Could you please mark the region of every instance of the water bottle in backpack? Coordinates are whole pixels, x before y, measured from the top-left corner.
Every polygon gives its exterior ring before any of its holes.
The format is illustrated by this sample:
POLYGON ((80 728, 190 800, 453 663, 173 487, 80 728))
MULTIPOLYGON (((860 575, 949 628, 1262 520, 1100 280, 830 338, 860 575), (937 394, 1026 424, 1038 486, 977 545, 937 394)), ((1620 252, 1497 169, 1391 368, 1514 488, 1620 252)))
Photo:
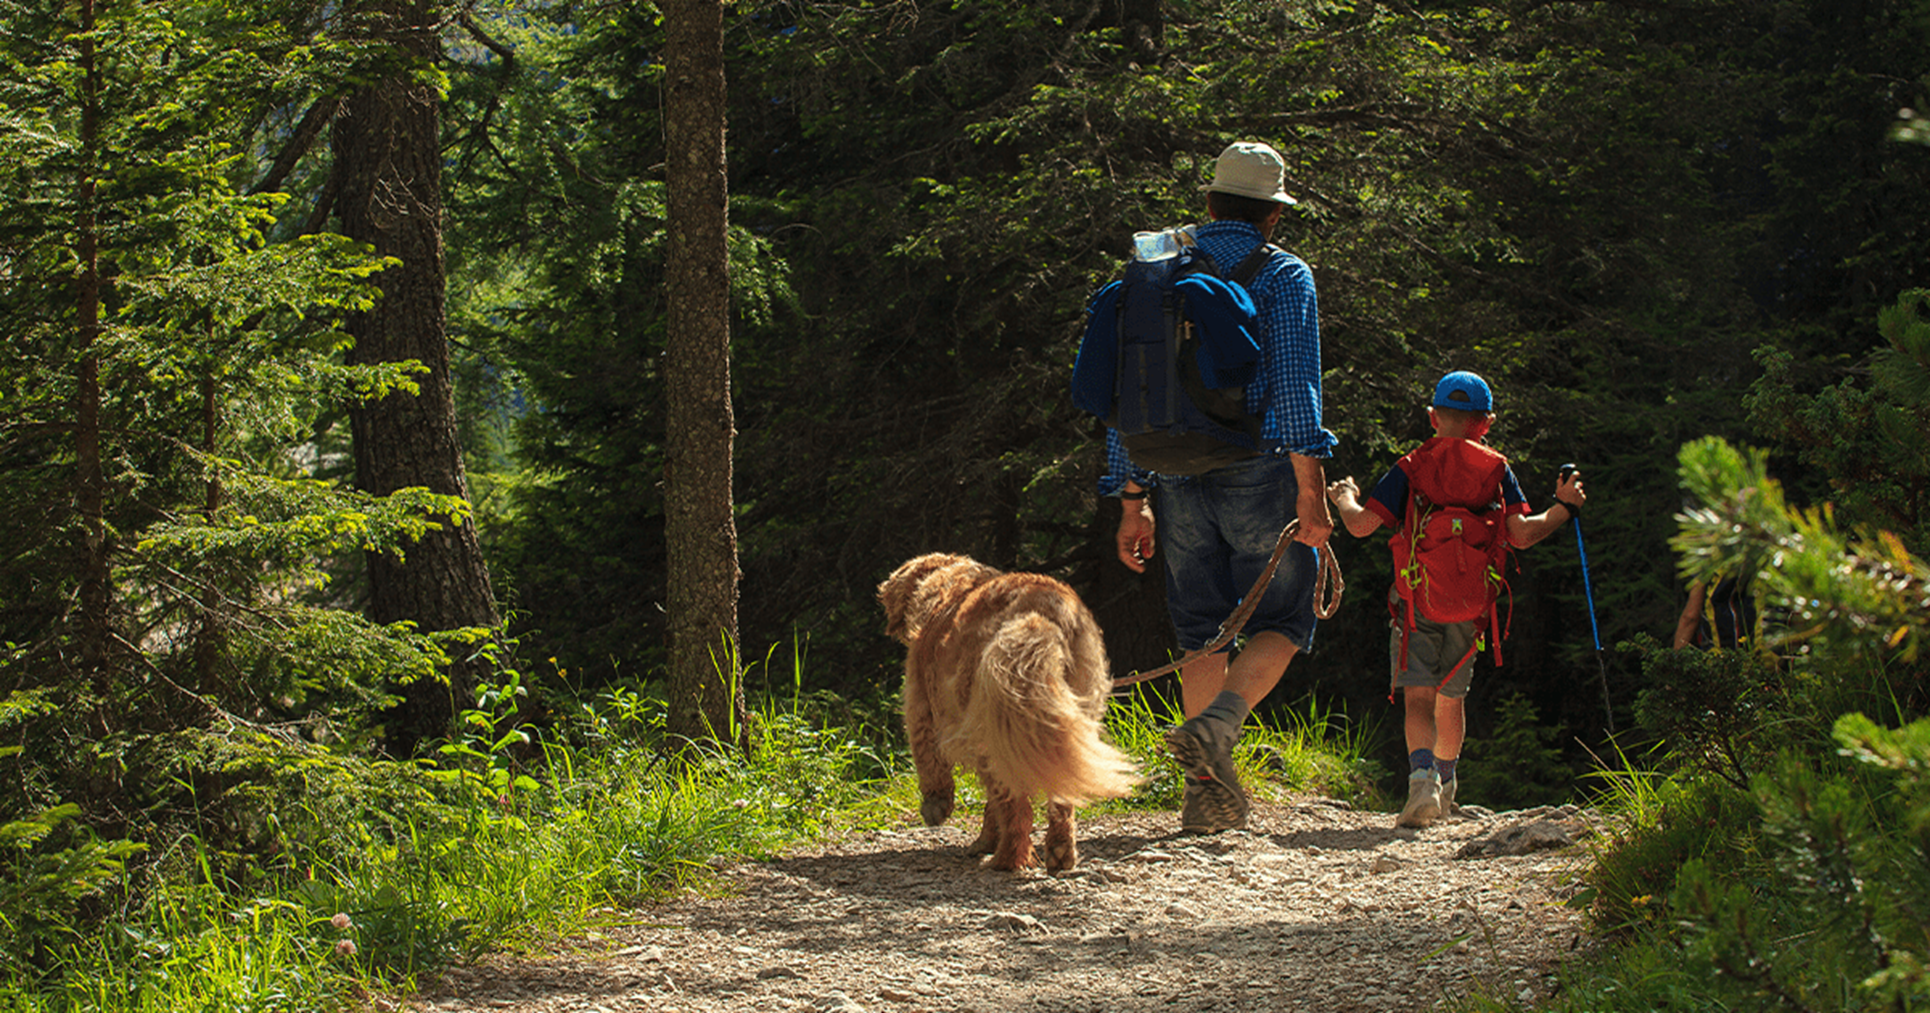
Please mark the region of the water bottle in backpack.
POLYGON ((1193 226, 1179 226, 1157 231, 1144 231, 1135 233, 1133 240, 1134 250, 1134 259, 1140 262, 1154 262, 1167 260, 1178 256, 1182 249, 1193 244, 1193 226))

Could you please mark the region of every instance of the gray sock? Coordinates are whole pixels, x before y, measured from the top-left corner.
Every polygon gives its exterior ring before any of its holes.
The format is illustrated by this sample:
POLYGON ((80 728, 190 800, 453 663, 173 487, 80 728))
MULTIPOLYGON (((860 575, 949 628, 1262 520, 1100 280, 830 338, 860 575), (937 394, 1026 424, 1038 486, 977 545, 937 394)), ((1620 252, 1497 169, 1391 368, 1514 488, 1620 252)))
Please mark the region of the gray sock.
POLYGON ((1222 691, 1202 712, 1200 717, 1205 718, 1209 717, 1224 724, 1236 733, 1241 727, 1250 711, 1250 707, 1241 695, 1232 691, 1222 691))

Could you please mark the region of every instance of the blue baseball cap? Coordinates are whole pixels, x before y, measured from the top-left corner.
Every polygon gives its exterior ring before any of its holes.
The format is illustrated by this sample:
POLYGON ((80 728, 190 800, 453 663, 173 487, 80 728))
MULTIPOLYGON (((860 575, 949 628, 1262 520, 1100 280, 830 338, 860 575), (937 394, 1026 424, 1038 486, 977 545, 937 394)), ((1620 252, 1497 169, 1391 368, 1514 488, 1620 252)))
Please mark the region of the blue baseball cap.
POLYGON ((1493 398, 1491 390, 1484 379, 1471 371, 1455 371, 1447 374, 1440 380, 1435 389, 1432 402, 1433 406, 1475 412, 1493 412, 1493 398))

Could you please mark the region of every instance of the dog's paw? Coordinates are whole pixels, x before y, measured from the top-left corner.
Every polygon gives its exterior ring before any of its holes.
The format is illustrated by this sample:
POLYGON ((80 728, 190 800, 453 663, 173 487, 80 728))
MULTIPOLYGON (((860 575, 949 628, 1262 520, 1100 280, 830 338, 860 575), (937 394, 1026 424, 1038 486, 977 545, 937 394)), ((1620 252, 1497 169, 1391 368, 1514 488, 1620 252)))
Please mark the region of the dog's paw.
POLYGON ((925 793, 921 805, 921 815, 926 825, 937 826, 946 821, 953 812, 955 803, 954 793, 950 791, 925 793))
POLYGON ((1001 846, 992 851, 987 867, 995 871, 1015 872, 1031 868, 1037 865, 1029 838, 1021 842, 1001 842, 1001 846))
POLYGON ((1076 867, 1078 860, 1076 842, 1069 837, 1061 838, 1048 834, 1045 844, 1045 866, 1049 872, 1066 872, 1076 867))

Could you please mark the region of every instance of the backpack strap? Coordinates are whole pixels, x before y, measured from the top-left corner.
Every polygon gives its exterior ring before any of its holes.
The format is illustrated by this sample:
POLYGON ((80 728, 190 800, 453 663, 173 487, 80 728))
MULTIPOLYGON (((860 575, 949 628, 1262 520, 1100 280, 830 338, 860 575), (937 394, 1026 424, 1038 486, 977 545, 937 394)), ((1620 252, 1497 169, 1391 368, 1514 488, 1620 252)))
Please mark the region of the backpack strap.
POLYGON ((1235 269, 1232 275, 1226 277, 1244 287, 1247 286, 1271 258, 1274 252, 1282 252, 1279 247, 1263 240, 1235 269))
POLYGON ((1463 665, 1468 665, 1479 651, 1481 646, 1480 637, 1474 639, 1469 649, 1456 664, 1449 668, 1448 672, 1436 687, 1437 693, 1444 689, 1463 665))
POLYGON ((1420 523, 1421 510, 1416 493, 1410 481, 1404 515, 1407 551, 1407 560, 1395 559, 1396 598, 1389 603, 1390 616, 1401 624, 1401 636, 1397 662, 1390 677, 1389 704, 1394 703, 1399 689, 1399 679, 1407 668, 1409 641, 1416 627, 1414 588, 1410 585, 1403 594, 1399 585, 1409 580, 1414 568, 1421 528, 1420 523))

